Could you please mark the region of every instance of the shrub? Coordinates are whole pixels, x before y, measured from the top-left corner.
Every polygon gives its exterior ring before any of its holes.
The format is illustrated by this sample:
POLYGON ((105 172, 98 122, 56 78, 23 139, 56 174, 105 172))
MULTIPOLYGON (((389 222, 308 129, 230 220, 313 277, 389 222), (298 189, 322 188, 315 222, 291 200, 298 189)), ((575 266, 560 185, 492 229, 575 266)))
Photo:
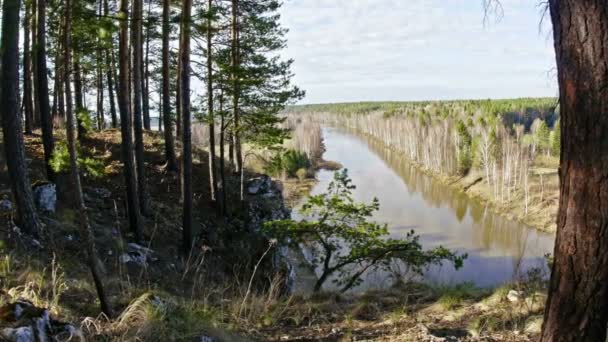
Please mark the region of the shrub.
POLYGON ((308 176, 308 172, 307 169, 303 168, 301 168, 296 171, 296 175, 300 181, 304 181, 307 177, 308 176))
POLYGON ((310 167, 311 163, 308 157, 305 153, 293 150, 287 150, 286 152, 277 154, 272 158, 268 164, 265 169, 269 174, 276 176, 280 175, 284 172, 290 177, 296 177, 298 169, 306 169, 310 167))
MULTIPOLYGON (((70 158, 68 149, 65 141, 61 141, 56 144, 50 163, 53 170, 58 173, 68 172, 70 165, 70 158)), ((88 157, 84 157, 82 153, 79 153, 78 162, 80 169, 85 173, 95 178, 101 177, 104 173, 104 166, 102 162, 96 159, 88 157)))

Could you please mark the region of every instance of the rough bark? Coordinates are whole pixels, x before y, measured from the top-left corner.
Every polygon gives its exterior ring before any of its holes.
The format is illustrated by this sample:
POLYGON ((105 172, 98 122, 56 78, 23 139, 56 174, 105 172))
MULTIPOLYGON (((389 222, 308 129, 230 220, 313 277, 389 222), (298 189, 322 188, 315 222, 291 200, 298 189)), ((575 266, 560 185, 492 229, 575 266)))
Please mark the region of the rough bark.
POLYGON ((1 43, 3 50, 1 57, 1 76, 0 109, 3 133, 3 140, 7 166, 11 187, 17 210, 18 223, 23 230, 31 234, 40 234, 40 225, 33 201, 33 197, 25 160, 25 150, 21 122, 19 115, 19 51, 18 47, 19 35, 19 20, 20 0, 4 0, 2 6, 3 13, 1 43))
POLYGON ((148 215, 150 211, 150 203, 145 166, 143 130, 142 113, 142 77, 141 73, 142 57, 142 15, 143 11, 142 0, 133 0, 132 5, 132 14, 131 19, 132 23, 131 32, 132 70, 133 112, 133 120, 135 143, 135 151, 137 178, 138 193, 141 213, 144 215, 148 215))
POLYGON ((561 126, 560 194, 554 260, 541 341, 605 341, 608 317, 608 217, 608 141, 606 137, 608 130, 608 40, 608 14, 604 0, 550 0, 549 3, 553 26, 559 85, 561 126))
POLYGON ((240 123, 239 100, 240 88, 238 72, 240 61, 239 25, 238 20, 238 0, 232 0, 231 23, 231 62, 232 72, 233 94, 233 113, 234 129, 233 133, 236 164, 235 165, 235 174, 242 174, 243 161, 240 137, 240 123))
POLYGON ((37 75, 36 79, 37 97, 36 95, 37 106, 40 112, 43 145, 47 178, 52 181, 56 178, 50 163, 54 149, 53 126, 49 96, 46 56, 46 0, 37 0, 37 32, 36 55, 36 71, 37 75))
MULTIPOLYGON (((110 47, 105 51, 106 63, 106 70, 108 89, 108 96, 110 107, 110 111, 112 129, 118 127, 118 122, 115 104, 114 89, 114 76, 115 78, 114 55, 113 38, 111 35, 110 40, 110 47)), ((104 12, 105 16, 109 16, 109 7, 108 0, 104 0, 104 12)))
POLYGON ((75 96, 76 112, 78 139, 83 140, 86 135, 86 129, 82 122, 81 118, 79 116, 83 114, 85 110, 83 92, 83 86, 81 70, 80 63, 77 56, 74 56, 72 63, 73 63, 74 73, 74 83, 75 91, 74 89, 75 96))
POLYGON ((192 181, 192 157, 191 134, 190 92, 190 46, 191 14, 192 0, 183 0, 182 5, 181 32, 180 51, 179 56, 181 64, 180 73, 180 77, 181 89, 180 93, 181 99, 180 103, 183 123, 182 126, 183 151, 182 162, 182 190, 183 212, 183 252, 187 256, 192 247, 193 242, 192 229, 192 214, 193 204, 192 181))
MULTIPOLYGON (((219 213, 223 213, 222 201, 217 199, 223 195, 218 194, 218 192, 216 161, 215 126, 214 107, 213 84, 213 71, 212 48, 212 22, 211 18, 207 18, 207 32, 206 36, 207 44, 207 59, 206 63, 207 71, 207 102, 208 112, 209 144, 209 176, 211 195, 211 199, 216 201, 219 213)), ((208 0, 208 11, 211 12, 213 4, 212 0, 208 0)))
POLYGON ((171 80, 170 73, 170 48, 169 44, 170 36, 170 0, 163 0, 163 31, 162 54, 162 109, 164 129, 165 151, 165 155, 167 163, 167 169, 171 171, 177 171, 178 166, 175 150, 175 142, 173 134, 173 124, 171 116, 171 101, 170 84, 171 80))
POLYGON ((120 68, 118 95, 118 101, 121 123, 121 132, 122 142, 121 146, 123 162, 124 163, 123 170, 125 178, 127 205, 130 227, 138 242, 143 242, 143 237, 142 218, 140 212, 139 199, 137 193, 136 177, 134 161, 132 134, 132 125, 129 101, 129 61, 128 16, 128 0, 120 0, 119 9, 120 24, 119 47, 119 70, 120 68))
MULTIPOLYGON (((82 239, 86 244, 87 257, 89 266, 96 288, 101 305, 101 309, 108 317, 112 316, 111 308, 104 288, 102 278, 101 263, 98 257, 93 232, 89 221, 84 202, 80 180, 79 170, 77 162, 77 154, 75 137, 74 122, 72 107, 70 76, 68 68, 65 68, 65 78, 67 81, 65 86, 67 107, 66 110, 66 131, 70 161, 70 171, 71 183, 75 184, 75 190, 77 201, 77 209, 78 220, 82 230, 82 239)), ((71 31, 71 11, 70 0, 66 0, 66 4, 64 44, 64 60, 70 61, 71 31)))
POLYGON ((25 124, 25 130, 26 134, 32 134, 34 123, 34 117, 32 93, 32 70, 31 47, 31 37, 29 33, 31 22, 31 9, 30 1, 25 1, 25 14, 23 26, 24 38, 24 43, 23 68, 24 72, 23 77, 23 113, 25 124))
MULTIPOLYGON (((148 22, 146 25, 145 58, 142 64, 142 99, 143 121, 143 125, 146 130, 151 130, 149 107, 150 109, 149 92, 149 57, 150 35, 150 25, 148 22)), ((148 0, 147 19, 151 18, 151 2, 152 1, 148 0)), ((143 50, 143 44, 142 47, 143 50)))

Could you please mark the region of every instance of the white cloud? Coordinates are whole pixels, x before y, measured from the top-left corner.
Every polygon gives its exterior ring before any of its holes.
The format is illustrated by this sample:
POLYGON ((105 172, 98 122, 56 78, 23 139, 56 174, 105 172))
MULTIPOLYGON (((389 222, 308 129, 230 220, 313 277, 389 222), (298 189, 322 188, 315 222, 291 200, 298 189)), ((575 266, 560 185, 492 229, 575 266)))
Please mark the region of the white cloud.
POLYGON ((398 100, 501 97, 556 95, 555 82, 546 75, 555 64, 550 35, 546 30, 539 32, 540 13, 535 4, 528 0, 503 0, 505 17, 499 22, 484 26, 481 0, 286 0, 282 10, 283 25, 290 29, 285 57, 295 58, 296 83, 308 92, 305 103, 370 100, 398 100))

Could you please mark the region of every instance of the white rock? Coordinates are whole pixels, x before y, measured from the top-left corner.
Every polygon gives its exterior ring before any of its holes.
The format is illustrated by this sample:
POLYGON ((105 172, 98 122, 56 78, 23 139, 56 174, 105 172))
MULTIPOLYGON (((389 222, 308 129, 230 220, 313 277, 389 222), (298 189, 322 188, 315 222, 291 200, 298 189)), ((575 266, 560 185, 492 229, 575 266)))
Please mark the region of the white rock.
POLYGON ((519 292, 514 290, 510 290, 507 295, 507 299, 511 302, 518 302, 520 299, 520 294, 519 292))
POLYGON ((56 185, 51 183, 46 184, 34 187, 34 199, 36 204, 39 209, 45 211, 53 213, 56 211, 57 196, 56 189, 56 185))
POLYGON ((34 333, 32 328, 28 326, 23 327, 15 328, 6 328, 2 330, 1 337, 11 342, 30 342, 35 341, 34 337, 34 333))

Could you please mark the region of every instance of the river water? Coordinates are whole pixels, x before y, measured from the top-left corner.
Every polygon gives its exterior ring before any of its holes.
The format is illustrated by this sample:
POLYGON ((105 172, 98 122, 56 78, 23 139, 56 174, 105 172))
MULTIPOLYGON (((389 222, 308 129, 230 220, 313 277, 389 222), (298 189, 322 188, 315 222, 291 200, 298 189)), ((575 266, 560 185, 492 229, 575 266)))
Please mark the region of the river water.
MULTIPOLYGON (((376 197, 380 203, 380 210, 374 217, 376 221, 387 224, 392 238, 405 237, 410 230, 416 230, 425 249, 440 245, 469 255, 463 267, 456 271, 451 264, 431 268, 424 274, 424 280, 438 284, 452 284, 470 282, 480 287, 489 287, 515 280, 533 267, 546 270, 545 255, 553 252, 553 235, 540 232, 515 221, 508 220, 494 213, 488 208, 417 170, 400 155, 384 147, 375 140, 334 128, 324 127, 323 133, 326 150, 323 159, 340 162, 347 169, 355 185, 354 196, 357 201, 369 201, 376 197)), ((377 272, 366 275, 363 283, 357 290, 390 286, 393 281, 388 272, 377 272)), ((316 194, 323 192, 333 177, 333 172, 322 170, 316 175, 319 181, 312 192, 316 194)))

